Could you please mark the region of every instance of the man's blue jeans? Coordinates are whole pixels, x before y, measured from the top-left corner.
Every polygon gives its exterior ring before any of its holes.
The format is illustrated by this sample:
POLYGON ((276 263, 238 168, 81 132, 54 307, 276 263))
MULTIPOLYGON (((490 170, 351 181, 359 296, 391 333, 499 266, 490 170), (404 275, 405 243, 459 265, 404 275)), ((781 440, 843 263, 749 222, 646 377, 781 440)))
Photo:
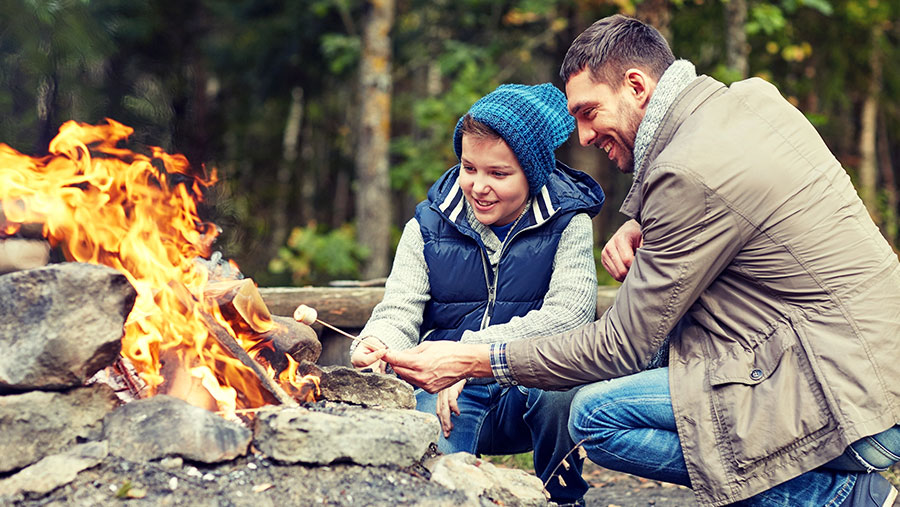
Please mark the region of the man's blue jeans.
MULTIPOLYGON (((677 433, 669 389, 668 368, 657 368, 632 375, 585 386, 580 389, 572 403, 569 428, 573 441, 578 442, 584 440, 583 446, 592 461, 604 467, 652 479, 690 486, 689 480, 677 433)), ((743 505, 775 506, 838 505, 849 495, 858 476, 855 471, 871 468, 836 460, 822 468, 811 471, 739 503, 743 505)), ((869 448, 896 444, 900 435, 900 428, 895 427, 875 437, 882 437, 877 445, 864 439, 852 444, 858 455, 880 460, 879 468, 885 466, 884 453, 872 453, 869 448)), ((888 455, 898 453, 899 448, 888 449, 888 455)))
MULTIPOLYGON (((439 437, 438 449, 445 454, 457 452, 494 455, 519 453, 533 450, 533 462, 536 475, 545 483, 553 501, 567 503, 580 499, 589 487, 581 476, 583 460, 573 451, 566 459, 568 466, 561 464, 563 458, 574 446, 567 429, 570 404, 577 390, 557 392, 517 387, 505 388, 493 382, 485 384, 467 383, 457 400, 460 416, 450 415, 453 426, 449 438, 439 437), (562 485, 557 477, 550 478, 551 474, 561 477, 566 486, 562 485)), ((438 396, 416 389, 417 410, 434 414, 438 396)))

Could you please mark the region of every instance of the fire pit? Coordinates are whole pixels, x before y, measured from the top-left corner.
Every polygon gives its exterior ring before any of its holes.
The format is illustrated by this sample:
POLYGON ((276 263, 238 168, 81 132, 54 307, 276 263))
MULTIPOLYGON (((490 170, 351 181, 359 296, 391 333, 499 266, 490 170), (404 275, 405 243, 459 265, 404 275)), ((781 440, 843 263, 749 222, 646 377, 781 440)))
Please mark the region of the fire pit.
POLYGON ((132 129, 109 119, 105 125, 93 126, 71 122, 64 124, 45 157, 29 157, 0 144, 0 206, 2 210, 2 230, 8 235, 29 224, 40 224, 48 241, 61 249, 67 260, 110 266, 124 274, 137 293, 133 308, 126 321, 121 353, 137 373, 136 397, 171 394, 196 405, 228 413, 274 403, 293 404, 293 396, 314 397, 315 378, 296 378, 297 360, 316 360, 321 349, 311 329, 294 322, 272 318, 250 280, 216 279, 220 272, 240 273, 232 262, 230 270, 210 269, 211 246, 219 232, 216 226, 201 219, 196 211, 204 189, 216 182, 216 175, 192 172, 186 158, 150 146, 148 155, 122 148, 132 129), (292 333, 306 337, 302 350, 279 350, 279 342, 299 342, 288 337, 292 333))
POLYGON ((98 127, 68 121, 50 144, 48 156, 30 158, 0 143, 0 240, 25 228, 36 229, 70 261, 0 276, 0 449, 0 503, 89 505, 117 504, 120 499, 145 498, 155 503, 194 504, 200 498, 219 504, 437 505, 500 503, 507 505, 545 505, 541 481, 520 471, 497 469, 473 456, 437 456, 433 444, 440 431, 436 416, 415 412, 411 386, 392 376, 316 365, 322 347, 311 327, 270 313, 252 280, 241 277, 238 267, 210 251, 219 229, 199 217, 197 210, 204 189, 215 183, 215 174, 192 173, 186 159, 151 146, 145 154, 122 147, 133 130, 112 120, 98 127))

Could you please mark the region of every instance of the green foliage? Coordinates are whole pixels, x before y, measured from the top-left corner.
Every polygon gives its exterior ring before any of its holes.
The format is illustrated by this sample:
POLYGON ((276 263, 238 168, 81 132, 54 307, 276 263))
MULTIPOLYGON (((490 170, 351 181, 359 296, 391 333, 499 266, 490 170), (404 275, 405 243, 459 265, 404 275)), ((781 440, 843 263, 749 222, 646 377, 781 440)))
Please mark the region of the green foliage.
POLYGON ((724 64, 720 64, 712 71, 711 76, 727 85, 728 85, 743 78, 740 72, 734 69, 728 67, 724 64))
MULTIPOLYGON (((322 224, 301 229, 309 237, 330 238, 343 254, 333 256, 341 277, 352 277, 352 234, 339 232, 354 215, 355 168, 360 38, 370 3, 362 0, 187 0, 179 2, 104 0, 26 0, 0 3, 0 141, 24 152, 40 153, 62 123, 68 119, 96 123, 108 116, 136 128, 132 141, 186 154, 194 166, 216 167, 221 181, 210 193, 205 210, 224 231, 216 247, 238 262, 246 276, 290 281, 295 271, 276 251, 284 239, 274 237, 274 224, 322 224), (301 93, 302 118, 294 159, 285 160, 285 130, 296 94, 301 93)), ((566 0, 404 0, 396 3, 392 56, 391 183, 396 224, 403 224, 436 177, 457 162, 451 136, 457 120, 474 101, 503 82, 558 82, 556 71, 572 39, 595 19, 617 12, 635 15, 646 9, 668 9, 674 53, 695 63, 699 71, 729 83, 740 77, 725 66, 724 0, 672 0, 660 3, 637 0, 576 1, 566 0)), ((896 20, 900 19, 900 2, 884 0, 749 0, 746 27, 750 72, 770 81, 812 121, 839 159, 850 168, 859 157, 859 106, 872 88, 871 55, 880 55, 882 63, 878 139, 886 138, 888 159, 878 162, 897 168, 900 108, 900 50, 896 20)), ((298 277, 304 283, 331 277, 308 245, 301 251, 286 245, 281 250, 307 273, 298 277)), ((898 211, 882 198, 883 231, 896 237, 898 211)), ((608 208, 614 210, 622 196, 610 187, 608 208)), ((558 154, 567 163, 565 146, 558 154)), ((598 266, 601 282, 608 275, 598 266)))
POLYGON ((359 60, 361 49, 361 42, 359 37, 333 33, 323 34, 321 41, 321 49, 323 54, 328 61, 329 69, 332 73, 340 75, 354 68, 359 60))
POLYGON ((130 480, 125 480, 119 488, 115 491, 115 497, 119 499, 124 499, 128 498, 130 491, 134 488, 130 480))
POLYGON ((533 452, 524 453, 505 455, 486 455, 481 457, 495 465, 510 468, 519 469, 533 474, 533 452))
POLYGON ((365 248, 359 246, 355 239, 355 230, 352 225, 347 224, 330 231, 325 231, 313 222, 302 228, 294 228, 284 247, 280 248, 276 257, 269 262, 269 270, 276 274, 289 274, 294 285, 324 284, 328 281, 341 278, 354 279, 359 278, 359 266, 368 254, 365 248))
POLYGON ((446 169, 458 162, 452 144, 452 135, 458 120, 474 102, 498 85, 492 80, 493 72, 484 72, 485 67, 497 69, 491 63, 485 51, 460 44, 449 44, 444 54, 438 60, 442 72, 459 76, 452 81, 449 89, 441 95, 422 98, 411 104, 411 121, 416 127, 413 134, 396 136, 392 141, 391 152, 396 162, 392 165, 391 176, 392 188, 410 193, 417 200, 423 199, 428 188, 446 169))
POLYGON ((774 4, 762 3, 753 6, 750 10, 750 20, 747 24, 746 29, 747 33, 751 35, 762 33, 766 35, 771 35, 781 30, 786 26, 787 22, 780 7, 774 4))

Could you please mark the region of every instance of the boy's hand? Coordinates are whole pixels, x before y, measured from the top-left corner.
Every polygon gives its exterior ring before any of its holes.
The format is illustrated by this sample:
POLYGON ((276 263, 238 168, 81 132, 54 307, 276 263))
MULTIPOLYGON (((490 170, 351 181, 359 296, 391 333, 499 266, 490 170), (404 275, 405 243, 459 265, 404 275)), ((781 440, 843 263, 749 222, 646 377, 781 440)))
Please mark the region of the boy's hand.
POLYGON ((440 421, 443 432, 445 438, 448 438, 453 427, 451 419, 451 412, 459 416, 460 412, 457 402, 458 397, 462 390, 466 382, 464 378, 455 384, 440 391, 438 394, 436 409, 436 413, 440 421))
POLYGON ((368 336, 361 340, 351 356, 351 363, 356 369, 371 368, 374 372, 385 373, 386 367, 386 363, 381 359, 387 351, 386 347, 380 340, 373 336, 368 336))

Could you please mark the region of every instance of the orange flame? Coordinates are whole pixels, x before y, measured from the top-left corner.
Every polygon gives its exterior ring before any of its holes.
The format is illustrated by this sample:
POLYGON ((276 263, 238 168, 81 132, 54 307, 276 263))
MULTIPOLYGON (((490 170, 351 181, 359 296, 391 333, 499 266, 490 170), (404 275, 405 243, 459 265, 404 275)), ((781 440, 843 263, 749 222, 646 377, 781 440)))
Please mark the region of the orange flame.
MULTIPOLYGON (((203 314, 211 315, 248 350, 255 343, 252 337, 242 336, 223 318, 217 304, 203 297, 210 273, 195 259, 208 258, 218 227, 199 218, 197 207, 204 190, 216 182, 216 174, 194 176, 184 155, 171 155, 157 147, 150 147, 150 156, 119 147, 134 130, 108 118, 106 124, 94 126, 71 121, 63 124, 44 157, 28 157, 0 143, 0 220, 0 231, 10 235, 26 223, 41 223, 50 244, 60 247, 68 260, 108 265, 124 273, 137 291, 136 303, 125 324, 122 354, 129 358, 154 395, 161 385, 182 382, 182 386, 168 385, 166 391, 192 403, 232 414, 237 408, 256 408, 271 400, 251 370, 221 348, 204 324, 203 314)), ((296 379, 296 362, 279 376, 282 383, 293 387, 291 392, 311 391, 312 379, 296 379)))

